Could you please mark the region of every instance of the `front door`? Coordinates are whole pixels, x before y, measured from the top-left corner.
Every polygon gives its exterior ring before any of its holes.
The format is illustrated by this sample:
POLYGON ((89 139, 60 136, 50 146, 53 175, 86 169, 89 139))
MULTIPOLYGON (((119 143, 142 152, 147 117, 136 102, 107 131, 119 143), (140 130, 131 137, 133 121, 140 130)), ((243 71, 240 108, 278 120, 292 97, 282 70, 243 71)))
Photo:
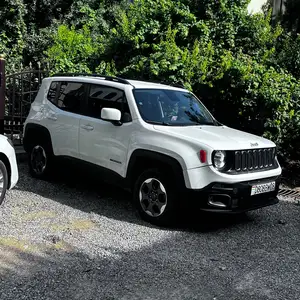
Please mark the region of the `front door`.
POLYGON ((113 171, 124 177, 125 175, 125 165, 127 156, 128 146, 132 129, 132 125, 130 113, 125 96, 124 91, 113 87, 95 84, 91 84, 88 93, 86 114, 80 118, 79 135, 79 151, 81 159, 113 171), (110 122, 101 120, 101 110, 105 107, 114 108, 119 109, 122 113, 123 124, 119 126, 114 125, 110 122))

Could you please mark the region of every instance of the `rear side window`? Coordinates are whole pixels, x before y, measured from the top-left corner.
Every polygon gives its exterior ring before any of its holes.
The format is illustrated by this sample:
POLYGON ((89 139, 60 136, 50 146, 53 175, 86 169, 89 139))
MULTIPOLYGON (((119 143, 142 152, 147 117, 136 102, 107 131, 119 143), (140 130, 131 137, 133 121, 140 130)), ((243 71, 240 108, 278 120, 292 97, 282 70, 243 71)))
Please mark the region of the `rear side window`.
POLYGON ((74 113, 81 114, 82 110, 82 105, 85 93, 85 84, 78 82, 52 82, 47 96, 48 100, 58 107, 62 110, 74 113))

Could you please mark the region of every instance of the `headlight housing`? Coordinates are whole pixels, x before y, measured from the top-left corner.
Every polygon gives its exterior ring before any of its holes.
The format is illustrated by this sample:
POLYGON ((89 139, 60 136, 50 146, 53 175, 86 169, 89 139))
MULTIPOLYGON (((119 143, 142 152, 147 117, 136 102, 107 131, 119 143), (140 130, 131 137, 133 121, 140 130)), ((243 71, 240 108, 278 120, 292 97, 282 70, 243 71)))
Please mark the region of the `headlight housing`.
POLYGON ((226 165, 226 153, 225 151, 217 150, 219 151, 214 151, 213 155, 213 159, 212 159, 214 167, 218 170, 220 171, 225 169, 226 165))

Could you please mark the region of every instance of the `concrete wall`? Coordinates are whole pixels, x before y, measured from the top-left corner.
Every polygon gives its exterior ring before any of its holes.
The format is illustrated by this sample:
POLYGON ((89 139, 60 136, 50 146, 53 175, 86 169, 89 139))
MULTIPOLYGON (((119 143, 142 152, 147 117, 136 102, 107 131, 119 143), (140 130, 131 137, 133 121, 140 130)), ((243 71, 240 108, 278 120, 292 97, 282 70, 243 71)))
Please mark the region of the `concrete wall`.
POLYGON ((286 0, 273 0, 273 15, 274 13, 278 13, 282 12, 282 14, 285 10, 284 2, 286 2, 286 0))
MULTIPOLYGON (((251 1, 248 7, 248 12, 251 13, 255 13, 260 12, 262 7, 268 0, 251 0, 251 1)), ((273 16, 281 11, 284 12, 284 4, 285 0, 273 0, 273 16)))
POLYGON ((248 12, 251 13, 255 13, 260 12, 263 5, 264 4, 268 1, 266 0, 252 0, 248 6, 248 12))

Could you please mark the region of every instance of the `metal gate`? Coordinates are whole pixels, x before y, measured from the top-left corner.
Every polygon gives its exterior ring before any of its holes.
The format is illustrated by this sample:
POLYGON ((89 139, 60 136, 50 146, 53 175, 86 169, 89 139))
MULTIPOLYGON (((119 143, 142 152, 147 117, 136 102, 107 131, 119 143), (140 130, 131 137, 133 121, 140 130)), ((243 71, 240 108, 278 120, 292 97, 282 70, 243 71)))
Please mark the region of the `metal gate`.
POLYGON ((4 134, 8 136, 16 144, 22 144, 23 138, 23 128, 25 120, 28 115, 30 110, 31 104, 34 100, 37 94, 40 85, 43 79, 48 76, 48 71, 40 70, 41 69, 36 70, 32 69, 31 66, 27 70, 23 70, 22 72, 6 75, 5 107, 4 118, 4 134))

